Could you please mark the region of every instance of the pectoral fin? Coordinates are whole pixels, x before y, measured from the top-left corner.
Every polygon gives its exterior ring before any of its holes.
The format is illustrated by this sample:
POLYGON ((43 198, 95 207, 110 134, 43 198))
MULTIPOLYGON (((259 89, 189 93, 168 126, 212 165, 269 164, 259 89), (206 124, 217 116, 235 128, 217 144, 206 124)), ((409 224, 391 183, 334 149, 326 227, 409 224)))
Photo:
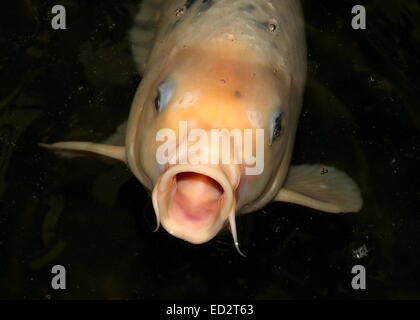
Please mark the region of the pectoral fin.
POLYGON ((285 184, 274 200, 293 203, 313 208, 322 211, 334 213, 356 212, 360 210, 363 202, 359 188, 354 181, 343 172, 331 167, 316 164, 314 165, 300 165, 291 167, 285 184))
POLYGON ((40 146, 50 149, 62 152, 63 151, 67 152, 68 151, 72 153, 74 152, 79 153, 92 153, 97 154, 121 161, 126 162, 126 158, 125 149, 123 146, 117 146, 104 144, 100 144, 89 142, 58 142, 60 143, 48 144, 40 144, 40 146))

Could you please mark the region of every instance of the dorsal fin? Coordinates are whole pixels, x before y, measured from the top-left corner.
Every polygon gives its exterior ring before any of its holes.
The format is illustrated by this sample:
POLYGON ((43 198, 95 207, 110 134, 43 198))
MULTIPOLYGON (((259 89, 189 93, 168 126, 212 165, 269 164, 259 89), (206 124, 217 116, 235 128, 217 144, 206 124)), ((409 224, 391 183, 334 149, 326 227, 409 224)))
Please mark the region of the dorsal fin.
POLYGON ((155 38, 157 29, 163 6, 165 5, 165 0, 143 0, 139 10, 135 17, 133 26, 130 32, 130 38, 133 57, 138 69, 139 73, 143 73, 149 57, 155 38))

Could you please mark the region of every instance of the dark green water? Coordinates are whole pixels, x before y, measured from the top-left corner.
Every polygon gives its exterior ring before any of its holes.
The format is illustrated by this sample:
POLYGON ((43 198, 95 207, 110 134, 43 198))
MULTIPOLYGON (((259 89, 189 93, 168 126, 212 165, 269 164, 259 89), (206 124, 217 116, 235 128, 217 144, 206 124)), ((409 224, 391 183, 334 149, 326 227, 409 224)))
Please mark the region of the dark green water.
POLYGON ((102 140, 111 134, 127 117, 132 97, 141 77, 137 75, 130 55, 127 33, 139 1, 60 1, 67 9, 67 31, 54 31, 50 26, 52 1, 21 0, 2 4, 0 14, 0 248, 0 297, 34 299, 118 299, 219 298, 296 299, 352 298, 420 299, 420 178, 418 173, 420 161, 419 63, 420 51, 420 3, 412 0, 378 1, 303 1, 307 27, 309 73, 304 105, 294 155, 294 163, 323 163, 343 169, 360 184, 364 200, 363 209, 358 214, 332 215, 293 205, 281 203, 272 204, 258 212, 240 217, 237 221, 241 248, 248 256, 245 260, 235 252, 230 234, 224 233, 206 245, 194 246, 170 236, 163 230, 153 234, 155 223, 153 210, 149 196, 123 165, 92 157, 65 159, 38 147, 37 143, 67 140, 102 140), (350 26, 352 5, 365 4, 367 11, 367 30, 354 31, 350 26), (57 263, 67 268, 67 291, 51 290, 51 269, 57 263), (368 289, 355 291, 351 286, 351 268, 359 263, 366 267, 368 289), (358 258, 354 251, 366 247, 367 256, 358 258))

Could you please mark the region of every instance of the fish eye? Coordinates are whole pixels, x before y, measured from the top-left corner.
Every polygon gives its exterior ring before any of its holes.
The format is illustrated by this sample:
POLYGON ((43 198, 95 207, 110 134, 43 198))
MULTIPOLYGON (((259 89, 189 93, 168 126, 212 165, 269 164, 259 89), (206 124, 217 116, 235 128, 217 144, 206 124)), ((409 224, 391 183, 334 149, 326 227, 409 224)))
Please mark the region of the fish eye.
POLYGON ((278 111, 279 112, 274 112, 273 115, 271 124, 270 129, 270 144, 272 144, 277 138, 281 136, 282 132, 282 120, 283 116, 282 112, 278 111))
POLYGON ((157 93, 157 94, 154 102, 156 110, 159 111, 160 111, 160 92, 157 93))
POLYGON ((171 84, 169 80, 166 80, 159 84, 157 91, 157 94, 154 101, 155 107, 158 112, 162 111, 165 108, 169 101, 173 92, 171 84))

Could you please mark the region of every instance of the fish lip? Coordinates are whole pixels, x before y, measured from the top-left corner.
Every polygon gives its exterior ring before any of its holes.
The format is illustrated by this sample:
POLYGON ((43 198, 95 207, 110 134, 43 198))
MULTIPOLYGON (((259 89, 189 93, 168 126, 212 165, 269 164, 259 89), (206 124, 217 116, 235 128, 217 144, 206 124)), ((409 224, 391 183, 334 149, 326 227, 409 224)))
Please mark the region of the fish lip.
POLYGON ((224 226, 228 220, 231 213, 235 211, 236 203, 236 190, 239 184, 240 178, 240 169, 235 165, 204 165, 178 164, 169 166, 161 175, 156 183, 152 193, 152 199, 157 219, 159 224, 161 223, 165 230, 174 236, 195 244, 203 243, 208 241, 214 237, 224 226), (175 178, 178 174, 189 172, 204 175, 216 181, 223 189, 219 212, 216 214, 212 214, 205 218, 198 221, 190 220, 181 213, 175 214, 168 213, 169 202, 173 193, 171 190, 175 178))

